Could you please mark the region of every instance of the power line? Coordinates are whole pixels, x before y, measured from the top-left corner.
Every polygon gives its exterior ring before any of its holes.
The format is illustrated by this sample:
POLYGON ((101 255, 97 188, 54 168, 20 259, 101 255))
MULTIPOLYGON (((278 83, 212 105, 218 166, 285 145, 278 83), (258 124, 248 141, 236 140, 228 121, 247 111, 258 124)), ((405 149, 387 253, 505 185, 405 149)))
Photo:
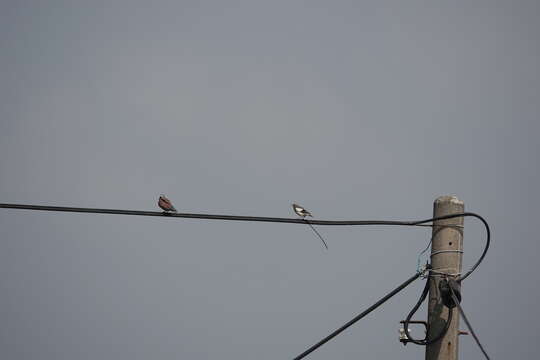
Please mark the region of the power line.
MULTIPOLYGON (((442 228, 447 227, 453 227, 453 225, 426 224, 436 221, 462 217, 474 217, 480 220, 485 227, 487 236, 484 249, 480 257, 466 274, 454 280, 461 281, 470 275, 484 259, 489 248, 491 235, 489 226, 486 220, 478 214, 467 212, 451 214, 422 220, 410 221, 376 220, 355 220, 351 221, 335 220, 312 220, 293 218, 267 217, 210 214, 190 213, 177 213, 131 210, 72 207, 0 203, 0 208, 27 210, 106 214, 144 216, 156 216, 174 218, 185 218, 215 220, 261 222, 306 224, 310 225, 326 246, 325 241, 311 225, 341 226, 381 225, 400 226, 421 226, 442 228)), ((403 289, 420 276, 423 272, 417 272, 416 274, 369 308, 298 356, 293 360, 300 360, 367 315, 403 289)), ((490 360, 478 339, 459 304, 455 298, 455 294, 451 292, 462 316, 482 351, 488 360, 490 360)))
POLYGON ((154 216, 184 218, 204 219, 213 220, 247 221, 266 222, 292 223, 303 224, 307 223, 317 225, 343 226, 366 225, 385 225, 408 226, 424 226, 431 227, 434 225, 424 225, 429 222, 463 216, 471 216, 472 213, 453 214, 441 217, 415 221, 372 220, 355 220, 351 221, 321 220, 312 220, 291 218, 271 217, 245 216, 214 214, 192 213, 170 213, 151 211, 130 210, 116 209, 90 208, 39 205, 4 203, 0 203, 0 208, 22 209, 29 210, 67 212, 108 214, 144 216, 154 216))
POLYGON ((444 326, 438 334, 434 336, 430 339, 427 338, 430 333, 428 326, 426 330, 426 335, 425 339, 414 339, 409 332, 409 326, 412 317, 427 297, 429 290, 429 281, 433 278, 430 276, 428 276, 423 290, 421 295, 419 299, 413 308, 409 313, 403 323, 403 327, 407 340, 407 342, 411 342, 415 344, 424 346, 432 344, 440 340, 447 332, 450 326, 452 319, 452 311, 450 311, 447 319, 444 326))
POLYGON ((339 334, 374 310, 392 297, 398 293, 415 280, 423 274, 421 272, 417 272, 416 274, 407 280, 382 298, 374 304, 364 311, 342 326, 323 339, 318 342, 314 345, 292 360, 298 360, 302 359, 326 343, 339 334))
POLYGON ((51 206, 40 205, 20 204, 0 203, 0 208, 22 209, 29 210, 67 212, 107 214, 145 216, 155 216, 177 218, 186 218, 216 220, 243 221, 290 223, 303 224, 307 223, 317 225, 327 225, 340 226, 355 225, 385 225, 408 226, 426 226, 430 227, 433 225, 425 225, 423 224, 437 219, 430 219, 418 221, 397 221, 375 220, 345 221, 323 220, 311 220, 295 218, 267 217, 226 215, 220 214, 184 213, 170 213, 151 211, 128 210, 116 209, 91 208, 75 207, 51 206))
POLYGON ((293 218, 267 217, 247 216, 226 215, 191 213, 167 213, 163 212, 96 208, 70 207, 53 206, 22 204, 18 204, 0 203, 0 208, 5 208, 29 210, 65 212, 88 213, 145 216, 155 216, 173 218, 185 218, 215 220, 238 221, 264 222, 281 223, 306 224, 332 226, 358 226, 373 225, 396 226, 429 226, 444 227, 447 225, 425 225, 435 221, 461 217, 476 217, 485 225, 487 236, 485 247, 480 257, 467 273, 458 279, 463 280, 471 274, 483 260, 488 250, 490 243, 490 229, 486 220, 479 215, 471 212, 456 213, 422 220, 410 221, 376 220, 355 220, 351 221, 333 220, 312 220, 293 218))
POLYGON ((463 310, 460 304, 460 301, 456 295, 452 286, 449 286, 450 293, 453 300, 453 301, 458 308, 460 313, 477 344, 487 360, 491 360, 490 359, 487 353, 480 342, 470 323, 463 310))

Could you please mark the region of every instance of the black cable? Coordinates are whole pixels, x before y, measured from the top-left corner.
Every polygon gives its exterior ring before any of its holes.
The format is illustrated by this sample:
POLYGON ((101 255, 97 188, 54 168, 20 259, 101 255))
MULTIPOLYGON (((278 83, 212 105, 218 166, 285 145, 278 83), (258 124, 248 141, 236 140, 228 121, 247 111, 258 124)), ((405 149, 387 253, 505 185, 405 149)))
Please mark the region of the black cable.
POLYGON ((429 277, 426 281, 426 283, 419 299, 406 318, 403 324, 404 331, 408 341, 418 345, 425 345, 424 342, 426 340, 419 340, 415 339, 410 335, 408 327, 409 327, 409 323, 411 318, 416 312, 422 303, 426 298, 429 290, 429 277))
POLYGON ((425 286, 419 299, 413 308, 409 313, 403 324, 404 324, 404 332, 407 337, 407 341, 419 345, 429 345, 438 341, 446 334, 448 330, 452 320, 453 313, 450 309, 449 313, 448 318, 444 327, 438 334, 430 339, 428 337, 431 329, 427 328, 427 334, 425 339, 419 340, 415 339, 410 335, 408 327, 410 321, 412 317, 426 298, 429 291, 429 282, 431 278, 427 278, 425 286))
MULTIPOLYGON (((489 225, 485 219, 481 216, 475 213, 465 212, 461 214, 454 214, 433 218, 433 222, 434 221, 442 220, 456 217, 452 215, 460 215, 464 217, 474 217, 478 219, 482 222, 485 227, 486 231, 486 243, 483 251, 481 255, 474 265, 470 268, 468 272, 461 276, 455 279, 460 282, 469 276, 479 265, 482 262, 486 255, 490 245, 491 234, 489 225)), ((435 226, 439 226, 443 227, 446 225, 434 225, 435 226)))
MULTIPOLYGON (((190 218, 214 220, 248 221, 267 222, 293 223, 302 224, 306 222, 316 225, 344 226, 365 225, 386 225, 409 226, 421 226, 426 223, 435 221, 464 216, 472 216, 468 213, 454 214, 439 217, 416 221, 371 220, 342 221, 328 220, 311 220, 295 218, 266 217, 248 216, 225 215, 192 213, 168 213, 152 211, 125 210, 115 209, 91 208, 53 206, 22 204, 0 203, 0 208, 6 208, 32 210, 87 213, 147 216, 158 216, 174 218, 190 218)), ((427 225, 431 227, 434 225, 427 225)))
POLYGON ((479 340, 471 325, 466 316, 460 304, 460 302, 456 296, 452 287, 451 286, 449 287, 450 293, 454 302, 458 308, 462 318, 463 318, 468 328, 480 349, 486 358, 486 359, 490 360, 490 359, 488 355, 479 340))
POLYGON ((349 327, 367 315, 385 302, 392 297, 398 293, 415 280, 423 274, 418 272, 395 289, 382 298, 363 312, 358 315, 351 320, 311 347, 296 357, 295 356, 294 360, 298 360, 302 359, 326 343, 349 327))
MULTIPOLYGON (((474 217, 480 220, 483 224, 486 230, 486 241, 484 249, 480 257, 470 269, 463 275, 456 278, 456 281, 460 282, 469 276, 479 265, 485 257, 489 248, 491 240, 491 233, 489 225, 485 219, 481 216, 475 213, 469 212, 465 212, 463 213, 459 213, 441 216, 415 222, 411 222, 411 225, 417 226, 424 223, 428 222, 432 222, 454 218, 459 217, 474 217)), ((433 223, 432 227, 451 227, 454 225, 434 224, 433 223)), ((434 240, 432 236, 430 243, 434 240)))
MULTIPOLYGON (((170 213, 147 211, 90 208, 72 207, 48 206, 36 205, 18 204, 0 203, 0 208, 6 208, 32 210, 69 212, 88 213, 115 214, 122 215, 155 216, 174 218, 190 218, 214 220, 245 221, 288 223, 304 224, 305 223, 316 225, 339 226, 374 225, 416 226, 425 226, 426 223, 431 223, 436 221, 460 217, 475 217, 482 221, 486 229, 487 235, 486 245, 480 257, 470 270, 463 276, 458 279, 459 281, 463 280, 473 272, 483 260, 486 254, 490 244, 490 229, 488 224, 484 218, 474 213, 468 212, 452 214, 415 221, 369 220, 347 221, 317 220, 313 220, 289 218, 266 217, 246 216, 222 215, 187 213, 170 213)), ((446 226, 433 224, 428 226, 446 226)))
MULTIPOLYGON (((29 210, 110 214, 145 216, 157 216, 175 218, 189 218, 215 220, 244 221, 308 224, 322 240, 327 249, 328 245, 312 225, 342 226, 369 225, 421 226, 427 226, 434 227, 439 226, 443 227, 448 225, 441 225, 437 224, 425 225, 437 221, 460 217, 474 217, 480 220, 485 227, 487 236, 484 249, 480 257, 468 272, 456 279, 460 282, 469 276, 479 265, 485 257, 489 248, 491 235, 489 226, 486 220, 478 214, 468 212, 452 214, 415 221, 362 220, 354 221, 313 220, 270 217, 242 216, 187 213, 171 213, 147 211, 89 208, 50 206, 19 204, 0 203, 0 208, 22 209, 29 210)), ((303 358, 324 344, 375 309, 404 288, 422 274, 418 273, 408 280, 365 311, 294 359, 298 360, 303 358)), ((408 322, 425 298, 424 293, 420 300, 409 314, 405 324, 405 331, 408 338, 415 343, 426 341, 431 343, 437 341, 444 335, 451 321, 451 311, 443 332, 431 340, 413 340, 408 332, 408 322)), ((483 353, 489 359, 461 308, 457 302, 461 314, 483 353)), ((455 301, 455 294, 451 291, 455 301)))

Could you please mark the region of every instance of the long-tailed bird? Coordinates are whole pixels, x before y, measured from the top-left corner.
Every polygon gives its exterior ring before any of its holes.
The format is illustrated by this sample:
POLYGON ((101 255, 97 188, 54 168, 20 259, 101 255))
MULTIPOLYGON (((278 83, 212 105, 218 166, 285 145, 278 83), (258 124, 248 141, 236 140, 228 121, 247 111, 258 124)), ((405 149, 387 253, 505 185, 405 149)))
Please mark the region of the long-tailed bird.
POLYGON ((165 195, 161 194, 158 201, 158 206, 166 212, 177 212, 177 211, 173 205, 172 204, 172 203, 165 195))
POLYGON ((312 214, 307 210, 301 206, 293 202, 292 207, 295 213, 299 216, 303 218, 303 219, 311 228, 321 240, 326 248, 327 250, 328 248, 327 244, 324 239, 314 227, 305 219, 307 216, 312 217, 312 214))
POLYGON ((312 216, 312 214, 304 208, 301 206, 295 203, 293 203, 292 206, 295 213, 299 216, 304 218, 307 216, 313 217, 312 216))

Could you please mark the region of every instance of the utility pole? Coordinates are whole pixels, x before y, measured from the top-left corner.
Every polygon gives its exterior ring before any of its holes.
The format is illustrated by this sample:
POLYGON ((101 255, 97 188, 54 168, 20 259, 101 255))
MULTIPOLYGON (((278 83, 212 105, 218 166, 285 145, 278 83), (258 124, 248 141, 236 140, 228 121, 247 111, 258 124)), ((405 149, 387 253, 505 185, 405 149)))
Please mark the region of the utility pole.
MULTIPOLYGON (((437 335, 444 327, 448 318, 449 309, 443 305, 439 289, 439 283, 443 278, 436 273, 457 274, 461 272, 463 247, 463 217, 434 221, 431 255, 431 265, 436 275, 430 279, 428 310, 428 339, 437 335)), ((426 360, 458 360, 459 313, 457 308, 452 308, 452 320, 447 332, 441 340, 426 346, 426 360)), ((464 203, 454 196, 441 196, 434 201, 434 217, 464 212, 464 203)))

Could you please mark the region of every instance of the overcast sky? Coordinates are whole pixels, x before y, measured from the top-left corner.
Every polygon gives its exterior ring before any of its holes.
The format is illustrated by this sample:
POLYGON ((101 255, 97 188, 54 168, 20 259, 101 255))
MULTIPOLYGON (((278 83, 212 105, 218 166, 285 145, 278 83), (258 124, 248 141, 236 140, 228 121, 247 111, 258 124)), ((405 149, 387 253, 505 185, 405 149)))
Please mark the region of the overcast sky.
MULTIPOLYGON (((492 225, 493 243, 485 261, 464 283, 462 304, 492 359, 533 358, 538 348, 540 290, 537 276, 540 130, 540 3, 536 1, 280 1, 5 1, 0 4, 0 202, 154 210, 159 193, 166 193, 180 211, 292 217, 291 201, 301 203, 319 219, 423 219, 431 216, 433 200, 442 194, 458 195, 468 210, 483 214, 492 225)), ((251 223, 42 212, 0 209, 0 359, 107 359, 232 359, 290 360, 415 273, 417 256, 429 240, 429 228, 318 227, 330 246, 328 252, 306 225, 251 223)), ((404 348, 398 341, 398 327, 420 295, 424 282, 417 281, 381 308, 311 355, 308 359, 422 359, 424 348, 411 344, 404 348)), ((486 237, 478 221, 465 220, 464 267, 471 266, 481 251, 486 237)), ((482 358, 471 336, 459 338, 461 359, 482 358)), ((425 306, 416 317, 425 320, 425 306)))

